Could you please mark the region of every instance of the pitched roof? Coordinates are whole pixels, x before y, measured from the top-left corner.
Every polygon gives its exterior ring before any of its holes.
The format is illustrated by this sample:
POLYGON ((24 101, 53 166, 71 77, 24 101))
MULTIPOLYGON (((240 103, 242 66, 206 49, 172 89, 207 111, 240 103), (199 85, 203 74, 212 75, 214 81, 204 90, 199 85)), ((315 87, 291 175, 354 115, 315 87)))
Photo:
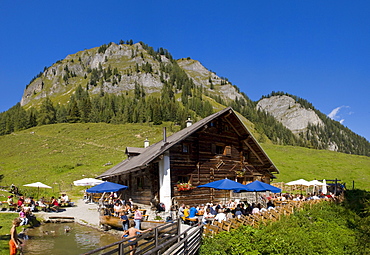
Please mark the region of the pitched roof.
MULTIPOLYGON (((197 131, 205 125, 215 119, 223 115, 233 116, 237 118, 241 125, 242 126, 238 128, 248 134, 247 145, 263 152, 260 156, 264 158, 263 160, 269 163, 273 164, 263 150, 258 144, 251 134, 238 117, 231 107, 228 107, 203 119, 197 122, 192 125, 181 130, 166 138, 165 143, 163 140, 143 149, 139 155, 125 160, 111 168, 104 173, 97 177, 100 178, 106 178, 108 177, 122 174, 124 172, 128 173, 134 171, 145 168, 147 165, 173 146, 190 135, 197 131)), ((275 170, 271 172, 279 172, 274 165, 275 170)))

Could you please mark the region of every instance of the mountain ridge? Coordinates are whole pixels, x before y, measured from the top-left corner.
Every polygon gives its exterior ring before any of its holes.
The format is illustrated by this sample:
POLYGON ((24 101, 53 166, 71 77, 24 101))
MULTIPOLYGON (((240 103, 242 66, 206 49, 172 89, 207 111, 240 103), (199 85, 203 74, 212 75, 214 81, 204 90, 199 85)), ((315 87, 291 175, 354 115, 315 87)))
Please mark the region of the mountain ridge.
MULTIPOLYGON (((278 144, 285 144, 339 151, 370 156, 370 143, 359 136, 355 136, 350 130, 331 122, 326 117, 311 106, 291 95, 287 94, 285 98, 294 108, 301 109, 299 113, 290 107, 286 107, 281 113, 287 116, 284 122, 292 122, 290 126, 283 122, 283 118, 276 115, 270 110, 273 100, 262 97, 257 103, 250 100, 247 95, 225 78, 217 76, 214 72, 210 71, 198 61, 190 58, 182 58, 175 61, 168 51, 162 48, 155 50, 142 42, 137 43, 129 42, 111 43, 69 55, 64 59, 58 61, 38 75, 26 86, 20 105, 37 115, 45 100, 50 100, 51 107, 57 107, 52 111, 71 116, 72 112, 78 115, 90 115, 91 111, 82 112, 81 107, 94 107, 86 105, 98 104, 97 100, 119 100, 104 98, 106 94, 124 96, 126 101, 133 97, 132 107, 140 107, 140 109, 131 109, 139 115, 147 115, 132 119, 120 115, 128 114, 129 110, 118 109, 117 103, 113 103, 112 109, 100 109, 98 115, 109 114, 104 118, 93 118, 92 122, 101 121, 113 122, 121 121, 142 121, 158 123, 162 121, 175 120, 180 124, 189 115, 195 119, 203 118, 208 114, 212 113, 216 103, 226 106, 230 106, 254 123, 256 129, 260 136, 260 143, 269 139, 278 144), (341 142, 325 133, 334 131, 342 140, 347 138, 348 142, 341 142), (89 100, 85 98, 88 102, 80 103, 82 91, 86 91, 89 100), (171 109, 176 109, 177 118, 169 117, 171 109), (147 108, 151 108, 150 113, 137 113, 147 108), (308 115, 298 120, 295 115, 308 115), (304 122, 300 131, 295 129, 304 122), (326 131, 326 126, 336 127, 326 131), (155 103, 162 105, 156 108, 155 103), (309 119, 316 118, 316 122, 309 119)), ((70 118, 63 117, 63 122, 68 121, 92 121, 89 117, 74 116, 70 118)), ((9 127, 7 133, 13 130, 9 127)))

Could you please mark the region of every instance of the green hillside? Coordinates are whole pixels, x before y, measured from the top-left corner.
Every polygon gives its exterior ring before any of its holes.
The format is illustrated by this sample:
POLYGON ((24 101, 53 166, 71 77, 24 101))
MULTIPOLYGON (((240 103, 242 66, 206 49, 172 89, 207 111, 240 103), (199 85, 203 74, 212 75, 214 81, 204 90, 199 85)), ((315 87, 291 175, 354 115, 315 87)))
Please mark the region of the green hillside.
MULTIPOLYGON (((158 142, 163 138, 163 126, 167 126, 167 134, 170 135, 179 130, 179 126, 172 126, 169 122, 159 126, 144 124, 130 124, 79 123, 75 124, 58 124, 36 127, 0 137, 0 174, 5 175, 0 185, 5 186, 14 184, 22 188, 23 184, 40 181, 53 187, 53 190, 42 191, 57 193, 61 191, 77 192, 81 189, 72 186, 72 181, 86 177, 95 177, 126 158, 124 152, 126 147, 143 147, 144 140, 148 138, 151 144, 158 142)), ((370 171, 370 157, 351 155, 321 150, 306 149, 301 147, 281 146, 269 144, 262 144, 265 150, 280 171, 275 182, 285 182, 300 178, 313 179, 329 179, 338 178, 352 187, 352 181, 355 181, 356 188, 369 189, 370 171)))
POLYGON ((278 177, 277 182, 287 182, 302 178, 307 180, 320 179, 330 179, 334 180, 336 178, 347 184, 347 188, 351 188, 354 180, 355 188, 360 189, 370 190, 370 157, 354 155, 324 150, 319 150, 290 146, 284 146, 265 144, 261 145, 278 168, 281 173, 276 176, 278 177))

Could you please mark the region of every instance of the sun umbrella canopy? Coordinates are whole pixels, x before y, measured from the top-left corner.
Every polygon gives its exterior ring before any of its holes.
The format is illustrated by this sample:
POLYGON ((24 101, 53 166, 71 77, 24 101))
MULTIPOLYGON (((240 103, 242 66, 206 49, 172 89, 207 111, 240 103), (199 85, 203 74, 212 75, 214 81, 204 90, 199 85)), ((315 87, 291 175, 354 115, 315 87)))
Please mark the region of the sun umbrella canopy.
POLYGON ((26 184, 22 186, 30 187, 45 188, 53 188, 49 186, 40 182, 34 182, 36 183, 26 184))
POLYGON ((208 188, 212 188, 220 190, 246 190, 246 189, 245 185, 241 184, 242 183, 237 182, 227 179, 224 179, 220 180, 212 182, 202 185, 197 186, 197 188, 204 188, 202 187, 208 188))
POLYGON ((260 192, 269 191, 275 193, 280 193, 281 191, 281 189, 273 186, 269 184, 257 180, 255 181, 250 183, 246 185, 245 184, 245 188, 247 188, 247 191, 256 192, 260 192))
POLYGON ((94 186, 99 184, 104 183, 104 181, 92 178, 85 178, 83 179, 77 180, 73 182, 75 186, 94 186))
POLYGON ((298 179, 300 180, 292 181, 285 184, 287 185, 297 185, 310 186, 309 182, 303 179, 298 179))
POLYGON ((127 186, 115 183, 109 182, 105 182, 86 190, 87 192, 92 193, 98 193, 111 192, 115 192, 126 189, 129 187, 127 186))
POLYGON ((313 180, 308 182, 310 185, 311 186, 322 186, 323 184, 323 183, 317 180, 313 180))

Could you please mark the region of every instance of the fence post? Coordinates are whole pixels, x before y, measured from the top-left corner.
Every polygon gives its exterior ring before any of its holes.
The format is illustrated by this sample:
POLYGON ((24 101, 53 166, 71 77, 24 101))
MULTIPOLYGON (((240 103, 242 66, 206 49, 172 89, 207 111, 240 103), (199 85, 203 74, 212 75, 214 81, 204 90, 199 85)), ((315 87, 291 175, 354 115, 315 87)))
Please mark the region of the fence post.
POLYGON ((181 233, 181 221, 180 216, 177 220, 177 235, 180 235, 181 233))
MULTIPOLYGON (((153 230, 155 230, 154 235, 155 233, 155 247, 157 247, 159 245, 158 240, 158 227, 157 227, 153 230)), ((158 251, 157 254, 160 255, 160 251, 158 251)))
POLYGON ((124 253, 123 243, 121 243, 119 244, 118 255, 123 255, 124 253))
POLYGON ((188 247, 187 242, 188 244, 188 237, 187 239, 188 233, 187 231, 184 235, 184 239, 185 239, 183 246, 183 249, 184 253, 182 254, 187 255, 188 253, 188 247))

